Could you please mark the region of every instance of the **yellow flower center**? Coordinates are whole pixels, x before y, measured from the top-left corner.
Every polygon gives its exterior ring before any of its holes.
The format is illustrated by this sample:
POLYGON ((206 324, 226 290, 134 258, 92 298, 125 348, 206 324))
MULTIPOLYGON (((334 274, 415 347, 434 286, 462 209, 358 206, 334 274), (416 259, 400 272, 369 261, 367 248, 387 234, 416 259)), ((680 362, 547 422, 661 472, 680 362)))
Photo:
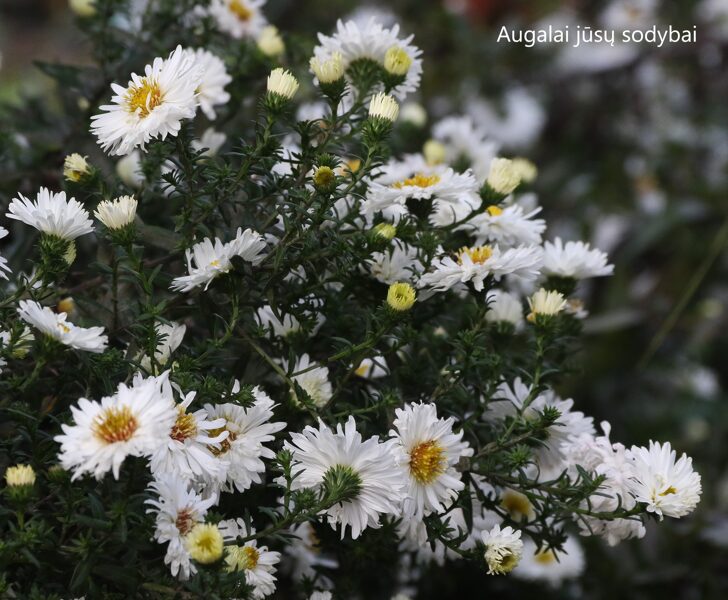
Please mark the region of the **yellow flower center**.
POLYGON ((518 564, 519 560, 517 556, 509 552, 503 556, 500 562, 499 569, 501 571, 504 573, 509 573, 518 564))
POLYGON ((437 175, 426 175, 422 173, 416 173, 414 176, 392 184, 392 188, 400 189, 404 187, 417 187, 424 188, 433 186, 439 182, 441 178, 437 175))
POLYGON ((660 493, 659 496, 663 497, 669 495, 678 493, 675 487, 671 486, 670 486, 665 491, 660 493))
POLYGON ((499 207, 495 205, 489 205, 486 210, 490 216, 500 216, 503 212, 503 210, 499 207))
POLYGON ((128 91, 126 97, 130 112, 136 113, 143 118, 149 115, 151 111, 161 103, 162 99, 162 95, 158 83, 145 77, 141 81, 141 85, 137 86, 131 86, 128 91))
POLYGON ((255 547, 249 546, 244 546, 241 551, 241 557, 240 564, 243 569, 255 569, 258 563, 259 557, 259 553, 255 547))
POLYGON ((208 449, 216 456, 226 453, 230 450, 232 442, 236 440, 237 434, 223 426, 209 431, 208 435, 212 438, 216 437, 227 430, 229 436, 219 443, 219 448, 212 446, 208 446, 208 449))
POLYGON ((182 442, 186 439, 195 436, 197 433, 197 426, 194 416, 185 412, 184 408, 178 406, 178 415, 170 433, 170 437, 175 440, 182 442))
POLYGON ((175 524, 177 528, 181 535, 186 535, 193 528, 194 520, 192 514, 189 508, 184 508, 178 512, 175 524))
POLYGON ((209 564, 216 561, 222 556, 223 550, 223 540, 222 535, 216 525, 199 523, 192 528, 186 538, 186 546, 191 558, 203 564, 209 564))
POLYGON ((68 326, 63 323, 58 323, 57 325, 60 331, 65 334, 69 333, 71 330, 68 326))
POLYGON ((435 480, 438 476, 444 472, 446 464, 444 454, 444 450, 435 440, 432 440, 418 444, 410 453, 410 461, 409 465, 411 474, 419 483, 428 484, 435 480))
POLYGON ((127 441, 131 438, 138 427, 138 423, 130 408, 126 406, 120 407, 110 407, 106 409, 96 417, 92 426, 92 430, 95 436, 102 441, 108 444, 125 441, 127 441))
POLYGON ((540 552, 536 553, 534 557, 535 561, 539 563, 544 565, 548 565, 554 563, 556 559, 555 553, 551 550, 540 552))
POLYGON ((232 0, 229 4, 229 10, 234 13, 239 20, 248 22, 253 16, 253 11, 247 7, 243 0, 232 0))
POLYGON ((220 266, 220 262, 218 259, 214 259, 216 260, 211 261, 209 265, 211 267, 218 267, 220 266))
POLYGON ((493 252, 491 246, 480 246, 471 248, 465 247, 461 248, 458 252, 458 263, 462 265, 464 256, 468 256, 473 264, 483 264, 492 256, 493 252))
POLYGON ((363 361, 355 371, 355 374, 360 377, 365 377, 368 371, 369 367, 369 365, 364 362, 363 361))

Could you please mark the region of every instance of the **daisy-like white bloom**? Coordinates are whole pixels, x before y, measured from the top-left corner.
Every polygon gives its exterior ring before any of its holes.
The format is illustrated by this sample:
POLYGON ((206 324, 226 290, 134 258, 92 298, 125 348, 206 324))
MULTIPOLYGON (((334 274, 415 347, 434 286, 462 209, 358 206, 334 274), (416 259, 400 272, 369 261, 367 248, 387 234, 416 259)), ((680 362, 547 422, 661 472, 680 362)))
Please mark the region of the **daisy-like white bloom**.
POLYGON ((213 0, 209 8, 209 13, 213 18, 219 30, 237 39, 247 38, 257 39, 268 24, 266 19, 262 12, 262 8, 267 0, 213 0))
POLYGON ((374 252, 367 262, 371 276, 385 284, 390 285, 399 281, 411 281, 419 276, 424 271, 424 267, 417 257, 417 248, 403 243, 394 243, 392 247, 382 252, 374 252))
POLYGON ((410 62, 402 83, 394 87, 392 94, 401 101, 410 93, 416 91, 419 86, 422 72, 421 50, 412 44, 413 36, 399 39, 399 24, 389 29, 384 27, 373 18, 364 23, 337 21, 337 30, 332 37, 319 33, 319 44, 314 50, 314 57, 320 62, 328 61, 336 52, 341 55, 345 69, 350 75, 350 68, 353 64, 363 61, 372 61, 384 67, 388 51, 394 48, 406 55, 410 62))
POLYGON ((282 68, 277 68, 272 70, 267 79, 267 90, 268 92, 286 100, 291 100, 298 90, 299 86, 298 81, 291 72, 282 68))
POLYGON ((136 200, 133 196, 121 196, 112 201, 110 200, 105 200, 99 203, 95 212, 94 216, 106 226, 109 230, 119 230, 129 225, 134 221, 138 204, 136 200))
MULTIPOLYGON (((10 268, 7 266, 8 262, 7 259, 0 255, 0 277, 8 281, 8 278, 4 271, 11 272, 10 268)), ((8 235, 8 231, 0 225, 0 240, 8 235)))
POLYGON ((66 312, 55 313, 48 307, 43 307, 37 302, 30 300, 21 300, 17 312, 24 321, 37 329, 42 333, 70 347, 94 353, 102 353, 106 348, 108 340, 103 327, 96 327, 86 328, 77 326, 67 320, 66 312))
MULTIPOLYGON (((409 516, 401 521, 397 529, 400 539, 400 550, 407 552, 416 552, 416 563, 426 565, 434 562, 440 566, 444 565, 446 560, 456 560, 460 557, 456 552, 446 546, 441 540, 436 540, 434 550, 427 540, 427 529, 424 521, 413 516, 409 516)), ((447 535, 452 539, 464 534, 468 534, 468 527, 463 510, 458 507, 441 516, 443 523, 453 531, 447 535)), ((462 550, 468 550, 474 548, 476 544, 476 537, 469 533, 459 545, 462 550)))
POLYGON ((427 165, 422 157, 409 157, 402 161, 391 161, 383 170, 380 177, 370 183, 365 201, 361 204, 361 212, 365 217, 370 218, 380 211, 385 220, 397 222, 408 213, 407 200, 432 201, 432 212, 428 218, 433 226, 445 226, 465 219, 480 203, 478 192, 478 183, 470 172, 458 173, 442 165, 427 165))
MULTIPOLYGON (((292 373, 300 373, 291 377, 291 380, 297 383, 309 395, 315 406, 322 407, 326 405, 333 395, 333 388, 328 378, 329 374, 328 368, 323 366, 313 366, 317 363, 312 362, 308 354, 303 354, 297 360, 292 373)), ((290 394, 294 402, 299 403, 295 389, 291 389, 290 394)))
POLYGON ((78 406, 71 406, 74 425, 61 425, 64 433, 53 438, 61 444, 59 459, 65 469, 74 471, 73 480, 86 473, 92 473, 99 480, 111 469, 114 479, 118 479, 121 464, 127 456, 150 456, 164 443, 177 417, 177 413, 168 377, 169 371, 157 377, 143 378, 139 373, 135 377, 131 387, 121 383, 113 396, 103 398, 98 402, 82 398, 78 401, 78 406))
POLYGON ((356 429, 355 420, 351 415, 343 428, 340 423, 334 432, 319 419, 318 428, 307 426, 302 433, 291 433, 291 441, 285 443, 285 448, 292 452, 294 465, 292 470, 295 477, 292 483, 292 490, 308 489, 321 490, 326 477, 338 472, 346 473, 358 482, 358 490, 353 497, 326 509, 329 523, 335 528, 337 524, 341 524, 341 538, 345 536, 347 527, 351 527, 351 537, 356 540, 366 527, 378 528, 380 515, 384 514, 397 515, 404 497, 405 481, 395 462, 393 439, 381 444, 376 436, 363 441, 356 429))
MULTIPOLYGON (((225 545, 225 570, 229 572, 244 572, 246 584, 252 587, 252 597, 257 600, 273 594, 276 588, 275 584, 276 578, 274 574, 281 557, 279 552, 271 551, 265 546, 257 546, 257 540, 249 540, 242 545, 234 544, 225 545)), ((255 534, 255 529, 248 530, 243 519, 221 521, 218 525, 225 540, 234 542, 237 538, 255 534)))
POLYGON ((311 71, 315 76, 320 84, 328 84, 333 83, 341 79, 344 75, 345 68, 342 56, 340 52, 334 52, 324 60, 315 56, 311 58, 309 65, 311 71))
POLYGON ((366 379, 378 379, 387 376, 389 373, 389 368, 384 357, 380 354, 372 358, 364 358, 359 364, 354 372, 359 377, 366 379))
POLYGON ((215 496, 205 499, 190 488, 190 483, 171 474, 159 474, 149 487, 158 497, 145 501, 152 507, 146 512, 156 514, 154 539, 161 544, 168 543, 164 564, 169 565, 172 575, 185 580, 198 571, 191 561, 184 538, 191 531, 195 524, 203 522, 209 508, 217 502, 215 496))
POLYGON ((176 420, 167 433, 166 440, 160 444, 150 459, 150 470, 155 475, 166 473, 173 474, 184 480, 215 478, 224 474, 224 469, 212 451, 221 449, 221 444, 228 438, 229 432, 223 428, 226 422, 223 418, 209 420, 205 408, 189 413, 188 408, 196 396, 196 392, 189 392, 177 406, 177 415, 176 420))
POLYGON ((588 243, 571 241, 564 244, 558 236, 553 243, 547 241, 544 245, 544 252, 543 275, 577 279, 606 276, 613 274, 614 265, 607 264, 608 260, 607 254, 597 249, 591 249, 588 243))
MULTIPOLYGON (((209 418, 220 424, 217 429, 210 431, 210 435, 218 439, 226 432, 226 437, 210 448, 222 466, 219 475, 205 478, 211 485, 220 486, 227 491, 243 491, 251 487, 252 483, 262 483, 261 474, 265 472, 265 465, 262 459, 274 459, 275 453, 263 444, 273 441, 275 433, 285 428, 286 422, 271 422, 276 404, 266 393, 256 386, 252 391, 254 402, 247 408, 231 403, 212 405, 207 403, 204 408, 209 418)), ((236 380, 232 389, 233 394, 240 392, 240 383, 236 380)))
POLYGON ((532 218, 540 212, 540 207, 527 213, 518 203, 503 208, 493 205, 473 217, 465 224, 459 228, 466 231, 475 237, 475 244, 480 245, 490 242, 505 247, 512 247, 520 245, 539 245, 542 240, 541 235, 547 226, 544 220, 532 218))
POLYGON ((215 238, 214 244, 209 238, 205 238, 186 251, 188 270, 188 275, 175 278, 170 288, 177 291, 188 292, 203 284, 208 288, 213 279, 222 274, 228 273, 232 268, 232 256, 238 256, 254 265, 260 263, 265 256, 261 254, 266 245, 265 239, 258 233, 250 229, 243 230, 238 228, 236 236, 231 242, 223 243, 219 238, 215 238))
MULTIPOLYGON (((618 443, 612 443, 609 438, 610 426, 606 421, 600 424, 605 435, 595 436, 586 432, 561 443, 561 451, 570 476, 577 478, 579 474, 576 465, 605 478, 595 494, 583 502, 583 508, 589 508, 595 512, 612 512, 620 507, 629 511, 637 504, 629 490, 630 477, 633 472, 633 466, 623 445, 618 443)), ((596 535, 605 539, 610 546, 614 546, 623 540, 631 538, 641 538, 647 533, 641 520, 636 518, 604 520, 589 516, 583 516, 577 520, 582 536, 596 535)))
MULTIPOLYGON (((158 340, 154 356, 156 362, 160 367, 164 368, 170 360, 172 354, 182 343, 186 330, 186 325, 174 322, 167 323, 156 323, 155 328, 158 340)), ((139 361, 143 369, 148 372, 153 372, 154 368, 150 359, 147 355, 142 355, 139 361)))
MULTIPOLYGON (((267 330, 277 337, 285 337, 291 334, 299 332, 303 330, 302 324, 298 318, 292 314, 288 313, 279 313, 278 317, 270 305, 264 305, 256 311, 255 318, 259 325, 267 330)), ((323 324, 326 318, 321 314, 306 310, 305 315, 315 321, 309 335, 315 335, 323 324)), ((312 304, 320 307, 321 303, 312 298, 312 304)))
POLYGON ((701 477, 692 467, 692 459, 684 454, 676 461, 676 453, 668 442, 662 444, 651 441, 648 448, 633 446, 627 453, 633 464, 633 472, 628 484, 629 489, 637 502, 646 504, 647 511, 657 514, 661 519, 665 516, 679 518, 692 512, 698 503, 702 492, 701 477))
POLYGON ((224 61, 211 52, 202 48, 188 49, 187 52, 194 56, 197 66, 201 71, 201 79, 196 90, 200 108, 208 119, 212 120, 216 118, 215 106, 226 104, 230 98, 230 94, 224 90, 225 86, 231 82, 233 78, 228 74, 224 61))
POLYGON ((178 46, 167 59, 156 57, 152 64, 146 66, 143 77, 133 73, 126 87, 112 83, 112 104, 100 106, 103 113, 92 116, 91 130, 104 150, 113 155, 126 155, 138 147, 143 149, 152 138, 164 139, 169 135, 176 136, 181 128, 181 120, 194 117, 198 103, 197 90, 201 82, 202 72, 194 55, 178 46))
POLYGON ((551 587, 559 587, 564 580, 578 577, 582 574, 585 564, 584 553, 579 543, 572 537, 568 537, 563 545, 563 550, 557 553, 553 550, 543 549, 539 550, 533 541, 528 539, 524 542, 522 556, 518 565, 512 572, 515 577, 526 580, 547 582, 551 587))
POLYGON ((401 455, 400 460, 408 486, 404 509, 405 515, 415 515, 419 518, 431 513, 442 511, 446 503, 455 499, 464 486, 455 467, 461 457, 473 456, 473 450, 467 442, 462 441, 463 432, 453 432, 454 418, 438 419, 435 404, 418 404, 407 404, 404 408, 395 410, 396 417, 390 434, 396 442, 396 446, 401 455))
POLYGON ((485 130, 477 125, 470 116, 452 116, 444 119, 435 124, 432 130, 433 138, 440 143, 444 152, 443 158, 446 163, 456 169, 471 168, 479 184, 484 182, 489 172, 491 162, 495 157, 498 150, 498 144, 489 139, 485 130))
POLYGON ((10 202, 6 216, 12 219, 18 220, 48 235, 69 241, 93 231, 93 225, 88 213, 79 202, 72 198, 67 200, 65 192, 54 193, 41 186, 34 202, 20 194, 10 202))
POLYGON ((419 287, 429 287, 437 291, 445 291, 461 283, 472 282, 474 290, 483 291, 486 278, 491 277, 497 282, 505 275, 514 275, 526 280, 534 280, 539 276, 542 259, 542 249, 538 246, 521 246, 503 251, 497 246, 463 247, 454 258, 449 256, 432 260, 432 271, 423 275, 418 283, 419 287))
POLYGON ((502 290, 494 289, 489 291, 487 295, 488 311, 485 318, 489 322, 505 322, 513 324, 517 328, 521 327, 524 322, 522 301, 514 294, 502 290))
POLYGON ((501 529, 500 525, 496 525, 489 531, 483 531, 482 536, 483 543, 486 547, 485 559, 488 565, 488 573, 493 575, 498 574, 507 574, 515 568, 520 560, 523 549, 523 543, 521 540, 521 531, 507 526, 501 529))
POLYGON ((560 414, 555 423, 547 429, 548 437, 540 447, 534 451, 534 458, 539 467, 541 479, 548 479, 551 475, 557 476, 568 466, 563 446, 572 439, 585 434, 593 436, 595 432, 592 418, 585 416, 583 412, 573 410, 574 403, 572 399, 563 400, 551 390, 546 390, 531 399, 532 387, 525 384, 520 378, 516 378, 510 386, 504 382, 498 388, 492 399, 484 416, 488 420, 498 421, 520 414, 528 420, 534 420, 548 407, 555 408, 560 414))

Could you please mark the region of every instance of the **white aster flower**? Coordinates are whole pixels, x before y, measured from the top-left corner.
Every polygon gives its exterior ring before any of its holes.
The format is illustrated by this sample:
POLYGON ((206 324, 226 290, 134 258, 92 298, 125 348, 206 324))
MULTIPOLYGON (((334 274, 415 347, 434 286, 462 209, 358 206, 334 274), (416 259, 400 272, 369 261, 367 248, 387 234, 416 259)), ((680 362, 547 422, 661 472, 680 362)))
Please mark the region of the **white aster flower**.
POLYGON ((91 167, 86 159, 88 158, 77 153, 73 153, 65 157, 63 170, 64 178, 73 182, 78 182, 91 173, 91 167))
POLYGON ((482 541, 486 547, 485 558, 488 565, 488 574, 506 574, 513 570, 517 565, 520 560, 523 549, 523 543, 521 540, 521 531, 507 526, 501 529, 500 525, 495 525, 491 530, 482 532, 482 541))
POLYGON ((10 203, 6 217, 20 221, 44 233, 61 239, 70 241, 93 231, 93 225, 88 213, 79 202, 72 198, 67 200, 65 192, 54 193, 41 186, 34 202, 20 194, 10 203))
MULTIPOLYGON (((297 383, 308 394, 315 405, 320 408, 326 405, 333 395, 333 388, 328 378, 329 372, 328 367, 318 366, 309 359, 309 354, 303 354, 297 359, 292 373, 300 373, 291 377, 291 380, 297 383)), ((300 402, 296 394, 295 389, 290 389, 291 399, 298 404, 300 402)))
MULTIPOLYGON (((561 451, 570 476, 576 479, 579 475, 576 465, 605 478, 596 493, 583 502, 582 507, 597 512, 612 512, 620 507, 629 511, 637 504, 629 491, 630 478, 633 472, 633 466, 623 445, 618 443, 612 443, 609 438, 610 424, 602 421, 601 425, 604 435, 596 436, 586 433, 571 438, 561 444, 561 451)), ((623 540, 631 538, 641 538, 647 533, 639 517, 606 520, 582 514, 577 521, 583 536, 596 535, 605 539, 610 546, 614 546, 623 540)))
POLYGON ((42 333, 70 347, 94 353, 102 353, 106 348, 108 340, 107 336, 103 335, 104 327, 83 328, 75 325, 67 320, 67 312, 55 313, 48 307, 44 307, 32 300, 21 300, 17 312, 24 321, 37 329, 42 333))
POLYGON ((252 587, 252 597, 257 600, 273 594, 275 590, 275 578, 276 566, 280 560, 280 553, 268 550, 266 546, 259 547, 257 540, 250 540, 241 545, 235 544, 237 538, 244 538, 255 534, 255 528, 248 529, 243 519, 230 519, 219 522, 218 526, 225 540, 233 543, 225 546, 225 570, 229 572, 244 572, 246 584, 252 587))
POLYGON ((363 358, 353 373, 359 377, 366 379, 378 379, 389 375, 390 370, 385 359, 381 354, 378 354, 372 358, 363 358))
POLYGON ((370 183, 365 201, 361 205, 361 213, 368 218, 380 212, 385 219, 396 222, 409 213, 407 206, 407 200, 425 201, 431 200, 434 208, 428 220, 435 226, 446 226, 465 219, 481 202, 478 192, 478 183, 470 172, 458 173, 442 165, 428 165, 421 155, 407 157, 401 161, 391 161, 384 167, 380 176, 370 183))
POLYGON ((103 398, 98 402, 82 398, 78 401, 78 406, 71 406, 74 425, 61 425, 64 433, 53 438, 61 444, 59 459, 65 469, 74 471, 73 480, 86 473, 92 473, 99 480, 111 469, 114 478, 118 480, 121 464, 127 456, 150 456, 164 443, 176 419, 177 413, 168 377, 169 371, 157 377, 143 378, 139 373, 135 377, 130 388, 122 382, 113 396, 103 398))
POLYGON ((647 511, 657 514, 661 519, 665 516, 678 518, 691 513, 698 504, 702 491, 700 475, 693 470, 691 458, 684 454, 676 461, 676 454, 669 442, 662 444, 651 441, 648 448, 633 446, 627 453, 633 464, 633 474, 627 485, 637 502, 645 503, 647 511))
POLYGON ((134 221, 138 204, 136 200, 133 196, 121 196, 113 200, 105 200, 99 203, 95 212, 94 216, 106 226, 109 230, 118 230, 130 224, 134 221))
POLYGON ((175 422, 150 458, 150 470, 155 476, 166 473, 174 475, 183 480, 199 480, 224 476, 224 468, 216 458, 212 451, 220 449, 221 445, 229 436, 229 432, 224 429, 225 419, 209 420, 205 409, 200 409, 194 412, 188 412, 188 408, 196 396, 196 392, 191 392, 176 406, 177 412, 175 422))
MULTIPOLYGON (((8 278, 4 271, 11 273, 10 267, 9 269, 7 259, 0 255, 0 277, 8 281, 8 278)), ((8 231, 0 225, 0 240, 8 235, 8 231)))
POLYGON ((432 260, 432 271, 423 275, 418 283, 419 287, 430 287, 437 291, 445 291, 460 283, 472 282, 476 291, 483 290, 486 278, 491 277, 497 282, 505 275, 514 275, 527 280, 532 280, 538 277, 542 261, 542 249, 538 246, 522 246, 501 251, 498 246, 463 247, 454 258, 448 256, 432 260))
POLYGON ((413 281, 424 271, 424 267, 417 257, 417 249, 404 243, 395 243, 388 249, 382 252, 374 252, 368 262, 370 274, 377 280, 385 284, 390 285, 399 281, 413 281))
POLYGON ((549 388, 532 398, 532 387, 525 384, 520 378, 516 378, 510 386, 505 382, 500 385, 488 406, 488 410, 484 415, 486 419, 497 421, 520 414, 528 420, 536 420, 546 407, 556 408, 560 415, 554 424, 547 429, 548 438, 534 452, 534 458, 540 470, 540 479, 546 479, 557 476, 569 466, 564 449, 564 444, 577 437, 585 434, 593 436, 595 432, 592 417, 587 417, 580 411, 573 411, 574 403, 572 399, 563 400, 549 388))
POLYGON ((315 59, 326 62, 334 53, 340 53, 343 59, 344 68, 348 71, 352 64, 365 60, 373 61, 383 67, 387 53, 393 47, 397 47, 403 51, 412 62, 406 73, 404 81, 392 90, 393 95, 401 101, 410 93, 416 91, 419 86, 422 72, 421 50, 412 44, 413 36, 399 38, 399 24, 387 29, 373 18, 364 23, 337 21, 337 32, 332 37, 319 33, 319 44, 314 50, 315 59))
POLYGON ((402 408, 395 411, 396 417, 390 434, 396 442, 396 446, 401 455, 400 461, 408 486, 404 509, 405 516, 415 515, 420 518, 433 512, 442 511, 446 503, 455 499, 464 486, 460 473, 456 471, 455 466, 462 457, 473 456, 473 450, 468 443, 462 441, 463 432, 453 433, 454 418, 438 419, 435 404, 418 404, 407 404, 402 408))
MULTIPOLYGON (((416 563, 426 565, 433 562, 440 566, 444 565, 446 560, 456 560, 461 557, 439 539, 435 541, 434 550, 428 542, 426 525, 423 520, 415 516, 408 516, 401 520, 397 529, 400 539, 400 550, 416 553, 416 563)), ((472 533, 468 535, 468 527, 463 510, 459 507, 449 511, 440 517, 444 525, 453 530, 447 535, 451 540, 465 533, 465 538, 458 546, 463 550, 473 549, 476 544, 476 538, 472 533)))
POLYGON ((175 278, 170 288, 177 291, 187 292, 203 284, 208 288, 213 279, 222 274, 229 272, 232 268, 232 256, 238 256, 254 265, 263 260, 262 252, 266 245, 264 238, 259 234, 250 229, 243 231, 239 227, 236 236, 233 240, 224 244, 219 238, 215 238, 214 246, 210 238, 205 238, 190 249, 186 249, 186 255, 189 275, 175 278))
POLYGON ((488 138, 486 130, 476 124, 470 116, 452 116, 444 119, 435 124, 432 130, 433 138, 441 143, 444 153, 444 159, 447 164, 459 170, 471 168, 479 184, 483 183, 488 175, 491 163, 495 157, 498 150, 498 144, 488 138))
POLYGON ((543 275, 577 279, 606 276, 613 274, 614 265, 607 264, 608 259, 607 254, 597 249, 591 249, 588 243, 571 241, 564 244, 558 236, 553 243, 547 241, 544 245, 544 254, 543 275))
POLYGON ((563 550, 557 553, 552 550, 543 549, 539 551, 533 540, 527 539, 524 544, 522 557, 518 565, 512 572, 514 577, 531 581, 543 581, 554 587, 560 586, 564 580, 579 577, 584 569, 585 563, 583 550, 578 542, 572 537, 567 537, 563 545, 563 550))
MULTIPOLYGON (((210 449, 223 466, 219 477, 212 477, 211 483, 228 491, 243 491, 251 487, 253 483, 262 483, 261 474, 265 472, 265 465, 262 459, 271 459, 275 457, 275 453, 264 445, 274 439, 274 434, 287 426, 285 422, 270 422, 276 405, 266 393, 257 386, 252 389, 254 400, 252 405, 246 408, 232 403, 227 403, 214 405, 206 404, 205 409, 209 418, 221 422, 219 429, 209 432, 219 436, 226 432, 228 436, 210 449)), ((232 389, 232 394, 237 394, 240 390, 240 383, 236 380, 232 389)))
POLYGON ((285 442, 285 448, 292 452, 294 465, 292 471, 295 477, 292 483, 293 490, 310 488, 319 491, 329 471, 343 470, 359 481, 358 491, 355 496, 326 509, 329 523, 334 527, 341 523, 341 538, 345 536, 347 527, 351 527, 351 537, 356 540, 366 527, 378 528, 380 515, 385 514, 395 515, 399 513, 404 491, 405 481, 394 460, 394 440, 380 443, 376 436, 363 441, 356 429, 354 418, 350 416, 343 428, 340 423, 334 432, 319 419, 318 428, 307 426, 302 433, 291 433, 291 442, 285 442))
POLYGON ((258 38, 268 23, 261 9, 267 0, 212 0, 208 13, 213 17, 219 30, 237 39, 247 38, 254 39, 258 38))
POLYGON ((201 78, 196 89, 199 106, 208 119, 212 120, 216 118, 215 106, 226 104, 230 98, 230 94, 224 90, 225 86, 231 82, 233 78, 228 74, 224 61, 211 52, 202 48, 185 50, 193 56, 197 66, 201 71, 201 78))
POLYGON ((204 499, 191 488, 189 482, 170 474, 160 474, 148 487, 158 496, 145 502, 152 507, 146 512, 156 514, 154 539, 159 543, 168 543, 164 564, 169 565, 172 575, 185 580, 198 571, 191 561, 184 539, 195 524, 203 522, 209 508, 217 502, 215 496, 204 499))
MULTIPOLYGON (((186 330, 186 325, 174 322, 167 323, 156 323, 155 329, 158 340, 154 355, 156 363, 163 368, 167 365, 172 354, 182 343, 186 330)), ((144 370, 151 373, 154 369, 151 360, 148 356, 144 355, 139 360, 140 364, 144 370)))
POLYGON ((503 208, 493 205, 473 217, 459 229, 464 230, 475 237, 475 244, 495 243, 504 247, 512 247, 520 245, 539 245, 542 240, 541 235, 547 226, 544 220, 532 218, 541 211, 540 207, 527 213, 521 205, 513 204, 503 208))
POLYGON ((126 87, 111 83, 115 95, 111 98, 112 104, 100 106, 103 113, 93 116, 91 129, 103 149, 113 155, 126 155, 139 146, 142 150, 151 139, 164 139, 169 135, 177 136, 182 120, 194 117, 197 105, 197 89, 200 84, 202 73, 193 54, 178 46, 167 59, 156 57, 151 65, 146 65, 143 77, 133 73, 126 87))
POLYGON ((507 322, 512 324, 517 328, 521 327, 524 322, 522 301, 515 294, 501 290, 493 289, 487 293, 486 300, 488 303, 488 311, 485 317, 487 322, 507 322))

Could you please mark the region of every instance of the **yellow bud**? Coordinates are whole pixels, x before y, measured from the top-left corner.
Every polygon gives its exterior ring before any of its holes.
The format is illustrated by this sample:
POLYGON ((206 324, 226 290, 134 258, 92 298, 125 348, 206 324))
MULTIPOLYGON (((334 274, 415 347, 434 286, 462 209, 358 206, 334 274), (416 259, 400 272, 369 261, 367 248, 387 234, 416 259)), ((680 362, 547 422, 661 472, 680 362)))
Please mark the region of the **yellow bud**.
POLYGON ((394 311, 402 312, 410 310, 416 301, 416 293, 413 287, 409 283, 403 282, 397 282, 389 286, 387 297, 387 303, 394 311))
POLYGON ((335 183, 335 174, 333 169, 328 166, 320 166, 316 168, 313 178, 314 185, 318 188, 323 189, 330 189, 335 183))
POLYGON ((386 51, 384 61, 384 67, 387 72, 393 75, 404 76, 408 71, 412 63, 412 58, 408 55, 404 49, 396 45, 391 47, 386 51))
POLYGON ((271 57, 275 57, 284 53, 285 49, 285 44, 276 27, 272 25, 267 25, 261 32, 257 40, 257 46, 264 55, 271 57))
POLYGON ((387 223, 380 223, 372 229, 373 235, 379 238, 389 241, 393 239, 396 235, 397 229, 394 225, 387 223))
POLYGON ((197 523, 185 538, 185 544, 191 558, 196 561, 203 564, 210 564, 220 559, 223 553, 223 540, 222 535, 218 527, 213 524, 197 523))
POLYGON ((446 154, 446 148, 442 143, 434 139, 430 139, 423 145, 423 154, 428 164, 435 165, 445 162, 446 154))

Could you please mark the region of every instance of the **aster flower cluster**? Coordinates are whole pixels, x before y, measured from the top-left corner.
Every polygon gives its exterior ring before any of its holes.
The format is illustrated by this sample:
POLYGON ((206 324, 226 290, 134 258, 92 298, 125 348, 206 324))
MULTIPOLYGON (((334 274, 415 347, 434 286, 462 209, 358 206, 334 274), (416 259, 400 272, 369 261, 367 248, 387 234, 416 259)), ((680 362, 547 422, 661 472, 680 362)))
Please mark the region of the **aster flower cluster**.
MULTIPOLYGON (((614 273, 607 255, 590 244, 551 236, 530 186, 538 169, 526 159, 502 156, 487 132, 466 116, 447 116, 415 143, 400 128, 400 101, 418 91, 423 54, 401 30, 373 19, 340 21, 333 35, 321 34, 309 57, 286 52, 285 38, 264 17, 264 0, 213 0, 208 7, 179 15, 191 42, 146 58, 139 76, 137 49, 118 39, 110 42, 121 58, 101 60, 119 83, 75 100, 90 111, 85 141, 53 172, 54 190, 18 181, 0 237, 22 241, 23 252, 0 256, 0 407, 9 414, 0 452, 10 456, 5 477, 15 523, 1 526, 4 580, 19 598, 46 580, 38 577, 41 561, 54 565, 45 591, 136 597, 148 591, 187 597, 265 598, 282 586, 297 598, 351 597, 351 581, 364 588, 368 576, 351 561, 361 557, 382 568, 382 597, 415 592, 428 565, 460 560, 488 573, 557 583, 580 574, 585 561, 577 535, 600 535, 610 544, 645 535, 647 519, 683 518, 695 509, 701 494, 700 475, 666 442, 628 448, 595 431, 593 420, 556 392, 576 351, 590 280, 614 273), (209 129, 215 118, 224 124, 225 134, 209 129)), ((100 26, 110 14, 90 12, 82 16, 100 26)), ((152 2, 141 14, 152 23, 156 10, 152 2)))

